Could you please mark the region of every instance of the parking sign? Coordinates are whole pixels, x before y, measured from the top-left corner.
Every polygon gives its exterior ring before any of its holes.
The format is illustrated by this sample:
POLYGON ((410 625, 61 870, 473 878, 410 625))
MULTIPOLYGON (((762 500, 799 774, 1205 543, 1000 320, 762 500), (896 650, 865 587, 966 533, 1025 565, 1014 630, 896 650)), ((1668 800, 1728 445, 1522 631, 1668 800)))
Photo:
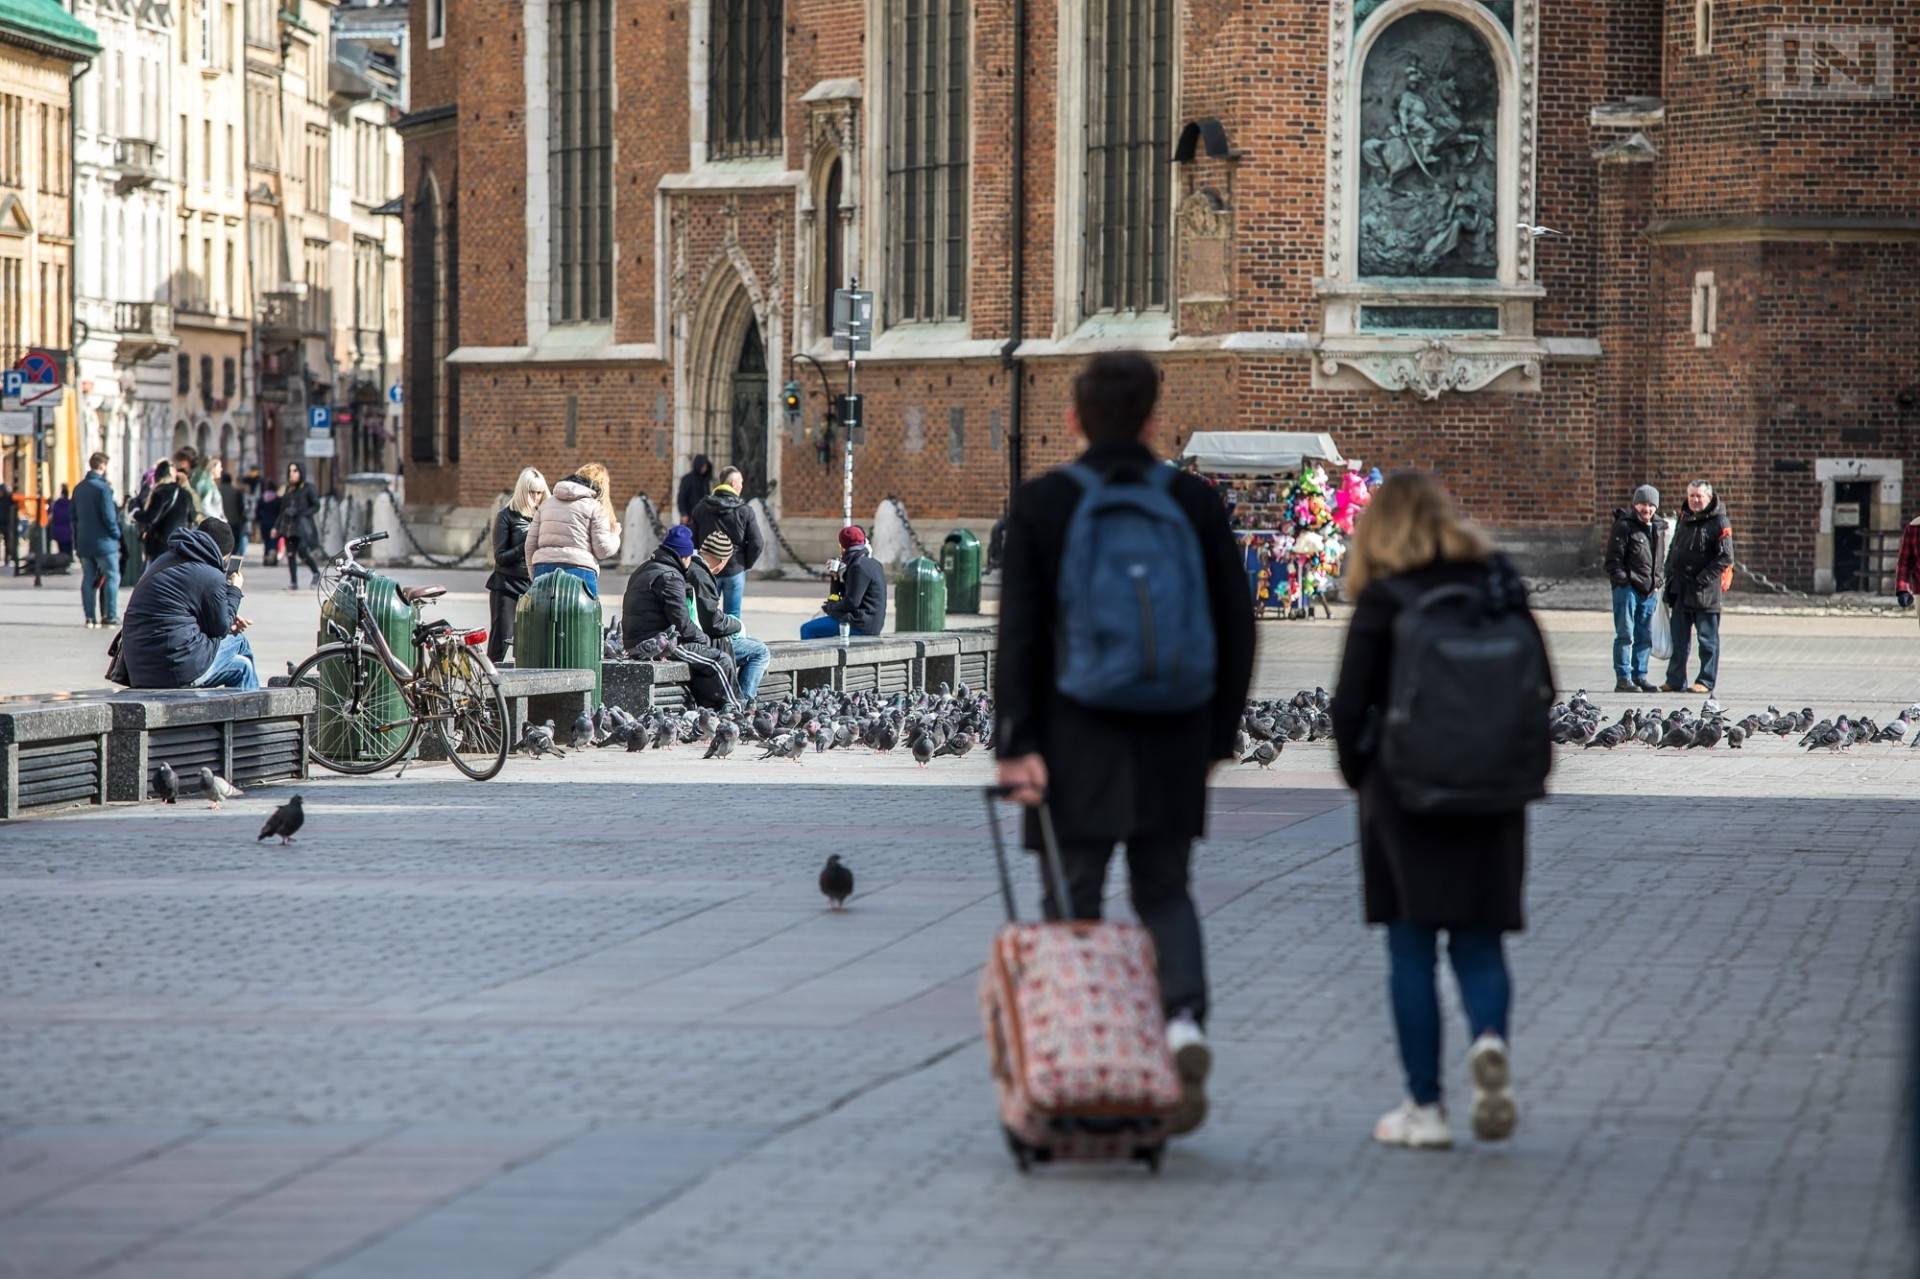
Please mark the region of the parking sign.
POLYGON ((311 405, 308 410, 308 425, 310 431, 327 431, 331 429, 332 421, 332 411, 329 405, 311 405))

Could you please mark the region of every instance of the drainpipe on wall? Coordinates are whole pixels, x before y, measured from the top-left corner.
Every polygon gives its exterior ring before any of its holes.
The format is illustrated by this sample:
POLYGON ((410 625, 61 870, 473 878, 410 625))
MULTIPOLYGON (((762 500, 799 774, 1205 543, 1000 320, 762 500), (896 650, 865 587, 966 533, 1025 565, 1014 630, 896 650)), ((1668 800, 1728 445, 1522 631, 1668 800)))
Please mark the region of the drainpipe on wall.
POLYGON ((1025 170, 1024 138, 1026 119, 1026 0, 1013 0, 1013 26, 1012 179, 1010 335, 1001 353, 1003 368, 1008 373, 1008 454, 1009 476, 1008 503, 1023 480, 1023 367, 1016 355, 1024 330, 1025 170))

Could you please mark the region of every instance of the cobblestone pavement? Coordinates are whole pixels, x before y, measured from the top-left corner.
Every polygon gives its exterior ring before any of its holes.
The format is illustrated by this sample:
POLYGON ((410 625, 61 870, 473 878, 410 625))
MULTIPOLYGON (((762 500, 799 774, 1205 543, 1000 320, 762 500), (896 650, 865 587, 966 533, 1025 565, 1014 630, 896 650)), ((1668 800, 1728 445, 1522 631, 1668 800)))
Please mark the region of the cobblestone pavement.
MULTIPOLYGON (((1289 747, 1279 768, 1223 773, 1197 871, 1216 1001, 1214 1116, 1155 1179, 1130 1168, 1014 1171, 996 1135, 973 1002, 977 967, 998 917, 978 759, 922 771, 905 758, 809 756, 805 763, 701 762, 690 752, 520 763, 484 786, 422 768, 403 780, 317 779, 305 785, 310 826, 290 849, 252 841, 265 812, 292 788, 267 788, 225 808, 121 809, 0 826, 0 1277, 172 1279, 1093 1275, 1763 1277, 1887 1276, 1913 1273, 1898 1176, 1903 1025, 1914 941, 1917 753, 1885 746, 1814 758, 1770 739, 1742 752, 1563 751, 1553 798, 1535 810, 1529 932, 1513 941, 1522 1128, 1513 1144, 1425 1156, 1374 1148, 1367 1128, 1399 1096, 1379 938, 1359 926, 1351 809, 1322 743, 1289 747), (830 850, 855 866, 860 889, 847 913, 825 913, 811 880, 830 850)), ((1914 636, 1833 618, 1731 620, 1723 701, 1888 709, 1913 697, 1914 636)), ((1263 627, 1265 690, 1330 682, 1338 629, 1324 624, 1263 627)), ((1605 618, 1568 614, 1548 621, 1563 680, 1604 688, 1605 618)), ((1448 1088, 1465 1089, 1458 1014, 1449 1023, 1448 1088)))

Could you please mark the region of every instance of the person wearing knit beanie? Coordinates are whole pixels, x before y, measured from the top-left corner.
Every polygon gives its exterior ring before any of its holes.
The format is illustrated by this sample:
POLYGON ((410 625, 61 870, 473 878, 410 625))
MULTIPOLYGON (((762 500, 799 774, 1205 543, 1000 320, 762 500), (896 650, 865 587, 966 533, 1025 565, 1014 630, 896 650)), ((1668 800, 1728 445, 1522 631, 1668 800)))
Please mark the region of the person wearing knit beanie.
POLYGON ((1666 527, 1657 517, 1659 494, 1654 485, 1642 484, 1631 493, 1630 506, 1616 509, 1605 556, 1605 567, 1611 587, 1615 632, 1613 656, 1617 692, 1654 692, 1658 688, 1647 679, 1653 640, 1653 624, 1664 573, 1666 527))
POLYGON ((670 528, 662 540, 661 546, 669 551, 677 558, 684 562, 694 554, 694 536, 688 525, 676 525, 670 528))
POLYGON ((722 529, 714 528, 699 544, 700 551, 722 565, 732 557, 735 548, 731 539, 722 529))
POLYGON ((838 635, 841 624, 845 623, 853 635, 872 636, 880 634, 884 627, 887 599, 887 585, 884 569, 872 555, 864 530, 855 524, 840 529, 838 537, 841 554, 830 583, 830 593, 822 608, 823 615, 803 623, 800 634, 803 639, 831 638, 838 635))
POLYGON ((856 525, 848 525, 840 530, 839 537, 839 543, 843 551, 850 550, 856 546, 865 546, 867 541, 866 537, 862 529, 856 525))

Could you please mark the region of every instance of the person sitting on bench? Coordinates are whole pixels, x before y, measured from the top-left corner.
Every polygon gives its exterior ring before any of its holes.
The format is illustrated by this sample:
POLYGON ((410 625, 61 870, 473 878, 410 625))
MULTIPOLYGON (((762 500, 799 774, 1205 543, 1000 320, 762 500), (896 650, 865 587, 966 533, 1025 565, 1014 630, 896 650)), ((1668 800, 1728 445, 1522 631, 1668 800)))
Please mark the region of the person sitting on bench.
POLYGON ((198 527, 176 531, 135 588, 124 614, 120 650, 134 689, 202 688, 258 689, 261 685, 246 632, 250 621, 238 615, 244 579, 237 566, 227 571, 234 536, 226 522, 211 518, 198 527))

